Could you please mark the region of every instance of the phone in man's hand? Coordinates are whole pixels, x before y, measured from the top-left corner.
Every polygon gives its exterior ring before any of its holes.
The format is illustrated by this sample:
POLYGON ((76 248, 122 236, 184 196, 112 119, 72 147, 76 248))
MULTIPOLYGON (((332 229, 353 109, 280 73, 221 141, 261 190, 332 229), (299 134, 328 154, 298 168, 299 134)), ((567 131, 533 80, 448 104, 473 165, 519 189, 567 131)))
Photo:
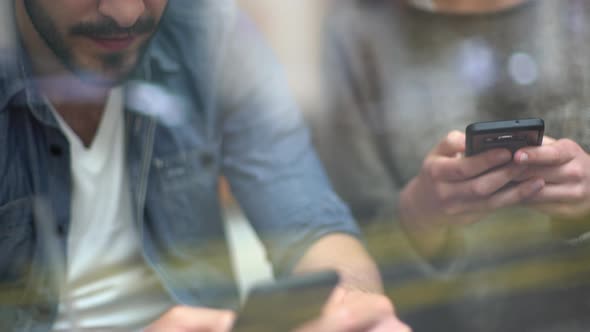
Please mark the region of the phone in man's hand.
POLYGON ((332 270, 318 272, 290 277, 271 283, 265 283, 253 287, 239 313, 232 332, 242 332, 289 331, 308 321, 312 320, 320 315, 323 307, 340 280, 339 274, 332 270))
POLYGON ((491 149, 500 148, 505 148, 511 151, 513 154, 519 149, 526 146, 541 146, 545 128, 543 120, 538 118, 530 118, 528 119, 521 119, 500 121, 480 122, 470 124, 466 129, 466 156, 472 156, 491 149))

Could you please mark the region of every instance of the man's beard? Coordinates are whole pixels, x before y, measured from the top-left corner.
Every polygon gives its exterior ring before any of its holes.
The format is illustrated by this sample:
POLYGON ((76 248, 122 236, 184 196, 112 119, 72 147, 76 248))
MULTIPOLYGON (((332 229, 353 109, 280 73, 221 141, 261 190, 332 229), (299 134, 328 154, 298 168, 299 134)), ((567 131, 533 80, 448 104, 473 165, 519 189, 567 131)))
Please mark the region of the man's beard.
MULTIPOLYGON (((99 58, 102 68, 95 70, 87 69, 77 62, 72 49, 68 46, 53 20, 36 0, 24 0, 25 8, 34 27, 38 33, 63 66, 83 80, 93 84, 104 86, 114 86, 126 80, 141 60, 149 44, 149 40, 139 47, 135 55, 127 55, 121 51, 103 55, 99 58), (130 56, 135 56, 134 63, 126 69, 126 61, 130 56), (101 72, 101 71, 114 73, 114 78, 101 72)), ((151 34, 157 29, 157 21, 152 18, 140 18, 135 25, 129 28, 121 28, 112 18, 105 18, 101 21, 96 23, 83 22, 74 26, 67 32, 74 36, 107 38, 111 36, 151 34)))

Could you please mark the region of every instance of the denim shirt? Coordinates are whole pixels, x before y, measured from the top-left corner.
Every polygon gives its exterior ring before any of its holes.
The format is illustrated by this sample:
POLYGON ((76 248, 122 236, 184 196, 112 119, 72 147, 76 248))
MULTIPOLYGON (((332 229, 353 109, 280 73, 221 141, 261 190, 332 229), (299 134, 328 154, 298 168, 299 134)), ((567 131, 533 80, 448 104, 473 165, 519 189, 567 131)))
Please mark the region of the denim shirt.
MULTIPOLYGON (((288 274, 310 245, 323 236, 337 232, 358 236, 359 232, 347 209, 333 192, 311 146, 309 135, 285 84, 285 80, 270 52, 263 45, 250 23, 235 13, 230 1, 175 0, 170 2, 159 29, 137 69, 125 85, 126 97, 125 113, 127 172, 132 192, 134 217, 145 260, 158 276, 173 299, 185 305, 235 308, 238 299, 229 259, 218 196, 218 179, 221 174, 229 180, 233 193, 265 245, 277 276, 288 274)), ((0 57, 0 331, 48 331, 54 321, 59 300, 59 287, 56 276, 66 272, 55 270, 34 220, 33 203, 39 196, 46 200, 52 212, 61 255, 66 259, 72 189, 69 145, 38 91, 20 47, 3 49, 0 57)))

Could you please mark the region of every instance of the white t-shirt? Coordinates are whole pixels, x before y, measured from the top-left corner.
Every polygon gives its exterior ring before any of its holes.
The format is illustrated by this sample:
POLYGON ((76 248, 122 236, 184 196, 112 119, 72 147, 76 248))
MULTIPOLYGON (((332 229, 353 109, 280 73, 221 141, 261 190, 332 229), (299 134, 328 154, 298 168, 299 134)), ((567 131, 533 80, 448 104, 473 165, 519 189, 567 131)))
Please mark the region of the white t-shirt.
POLYGON ((107 102, 105 111, 96 135, 90 147, 86 148, 80 139, 54 110, 55 115, 63 132, 69 141, 71 152, 72 195, 71 220, 68 244, 67 280, 63 289, 58 318, 54 330, 69 330, 75 327, 94 328, 110 326, 132 329, 141 328, 158 317, 173 304, 157 277, 147 265, 142 257, 139 238, 132 217, 131 196, 126 171, 123 104, 123 90, 119 88, 112 91, 107 102))

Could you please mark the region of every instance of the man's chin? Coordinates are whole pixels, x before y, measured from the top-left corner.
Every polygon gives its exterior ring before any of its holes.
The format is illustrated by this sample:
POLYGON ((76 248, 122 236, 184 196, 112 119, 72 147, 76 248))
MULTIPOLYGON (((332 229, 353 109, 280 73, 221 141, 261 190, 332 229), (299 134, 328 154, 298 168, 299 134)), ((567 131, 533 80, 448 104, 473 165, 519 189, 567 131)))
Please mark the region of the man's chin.
POLYGON ((130 77, 144 57, 149 42, 145 41, 140 47, 121 52, 116 52, 105 54, 100 54, 84 52, 76 53, 72 52, 69 57, 62 58, 62 63, 73 73, 80 78, 83 82, 103 87, 110 87, 120 85, 126 81, 130 77))
POLYGON ((120 84, 127 80, 136 67, 139 59, 137 55, 119 53, 117 54, 111 54, 107 56, 98 56, 94 55, 90 56, 84 55, 62 59, 62 62, 69 71, 79 78, 83 83, 100 87, 112 87, 120 84))

